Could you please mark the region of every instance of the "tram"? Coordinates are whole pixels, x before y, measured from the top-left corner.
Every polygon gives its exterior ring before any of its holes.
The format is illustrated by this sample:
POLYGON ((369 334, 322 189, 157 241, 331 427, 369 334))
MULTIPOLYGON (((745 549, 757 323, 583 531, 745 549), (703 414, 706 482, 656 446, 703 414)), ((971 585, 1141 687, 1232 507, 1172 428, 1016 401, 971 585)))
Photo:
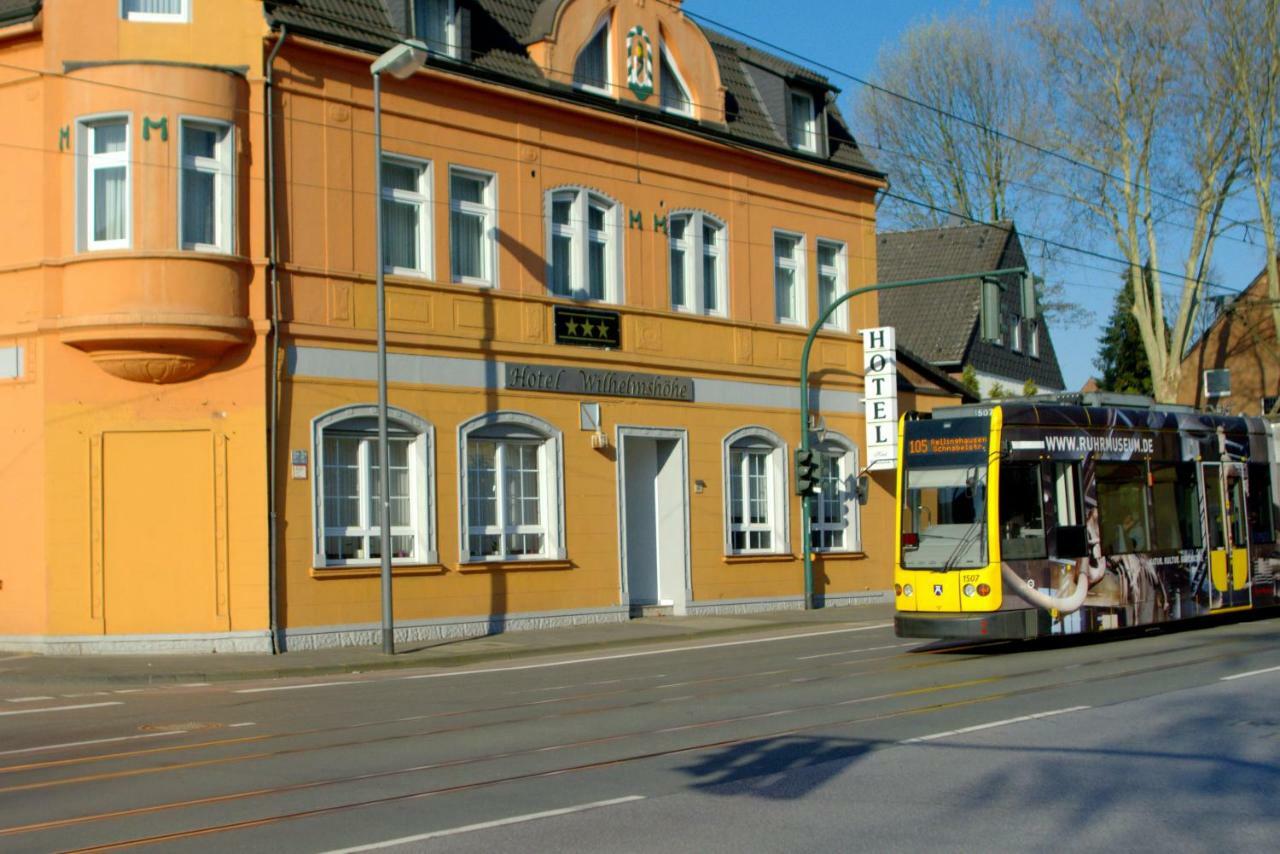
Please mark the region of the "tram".
POLYGON ((1014 639, 1085 633, 1181 620, 1205 615, 1275 605, 1280 556, 1276 541, 1276 446, 1272 426, 1265 419, 1211 414, 1130 395, 1079 394, 1036 397, 944 408, 930 414, 906 413, 900 421, 895 576, 895 630, 901 637, 1014 639))

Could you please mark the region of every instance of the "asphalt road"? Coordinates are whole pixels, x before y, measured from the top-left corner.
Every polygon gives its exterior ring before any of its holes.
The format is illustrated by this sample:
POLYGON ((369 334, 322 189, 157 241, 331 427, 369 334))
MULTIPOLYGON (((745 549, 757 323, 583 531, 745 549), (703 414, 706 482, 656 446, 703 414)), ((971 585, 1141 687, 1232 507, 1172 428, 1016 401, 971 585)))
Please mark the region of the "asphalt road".
POLYGON ((453 669, 82 692, 75 697, 0 686, 0 852, 100 850, 137 846, 169 851, 497 850, 578 851, 1045 850, 1271 850, 1280 836, 1280 621, 1274 618, 1110 641, 943 647, 895 638, 887 625, 843 625, 453 669))

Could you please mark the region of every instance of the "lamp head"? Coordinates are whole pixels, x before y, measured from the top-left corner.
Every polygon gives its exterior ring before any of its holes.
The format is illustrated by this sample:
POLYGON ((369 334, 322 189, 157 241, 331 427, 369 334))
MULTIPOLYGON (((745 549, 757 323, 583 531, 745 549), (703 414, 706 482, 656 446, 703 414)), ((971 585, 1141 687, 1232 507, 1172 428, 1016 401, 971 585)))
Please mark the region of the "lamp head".
POLYGON ((389 73, 398 79, 405 79, 424 66, 429 49, 422 41, 412 39, 398 43, 377 58, 371 65, 371 73, 377 75, 389 73))

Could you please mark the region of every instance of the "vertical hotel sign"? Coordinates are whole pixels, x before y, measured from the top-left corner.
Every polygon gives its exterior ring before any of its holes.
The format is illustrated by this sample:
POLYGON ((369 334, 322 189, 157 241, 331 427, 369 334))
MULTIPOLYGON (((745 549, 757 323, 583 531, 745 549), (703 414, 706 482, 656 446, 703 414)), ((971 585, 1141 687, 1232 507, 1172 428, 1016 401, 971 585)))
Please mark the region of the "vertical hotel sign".
POLYGON ((860 330, 863 344, 865 421, 866 425, 867 470, 883 470, 896 468, 898 415, 896 349, 896 332, 894 327, 880 327, 860 330))

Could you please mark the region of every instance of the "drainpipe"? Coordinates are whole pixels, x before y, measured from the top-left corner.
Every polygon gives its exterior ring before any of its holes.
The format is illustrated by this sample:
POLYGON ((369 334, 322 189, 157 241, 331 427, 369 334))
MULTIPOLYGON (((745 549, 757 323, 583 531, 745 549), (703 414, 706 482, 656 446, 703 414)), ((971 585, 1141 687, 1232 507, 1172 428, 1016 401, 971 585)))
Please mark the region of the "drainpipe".
POLYGON ((269 277, 271 292, 271 334, 269 392, 268 450, 269 574, 269 626, 272 654, 280 654, 278 607, 278 541, 276 472, 277 468, 278 442, 277 433, 279 398, 280 312, 280 293, 278 273, 278 233, 276 219, 275 188, 275 161, 273 73, 274 62, 287 37, 287 25, 281 23, 278 40, 267 58, 265 80, 266 163, 266 193, 269 253, 269 277))

